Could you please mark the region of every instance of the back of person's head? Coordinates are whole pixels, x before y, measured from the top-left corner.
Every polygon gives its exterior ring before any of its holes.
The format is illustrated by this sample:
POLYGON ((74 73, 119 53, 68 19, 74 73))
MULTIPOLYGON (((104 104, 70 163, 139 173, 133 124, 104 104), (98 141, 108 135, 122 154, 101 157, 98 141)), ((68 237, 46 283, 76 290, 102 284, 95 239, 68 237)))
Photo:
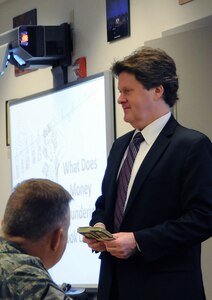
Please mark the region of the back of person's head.
POLYGON ((2 226, 3 233, 12 237, 21 237, 29 240, 36 241, 40 239, 47 234, 58 227, 66 216, 69 209, 69 203, 72 198, 70 194, 60 185, 48 179, 29 179, 17 185, 9 198, 5 211, 2 226))
POLYGON ((122 72, 126 72, 132 74, 134 74, 136 79, 148 90, 155 87, 162 85, 164 89, 163 99, 171 108, 178 99, 177 91, 178 89, 178 78, 176 72, 176 66, 174 61, 164 50, 157 48, 145 47, 141 47, 130 55, 121 60, 114 63, 111 68, 112 72, 117 76, 122 72))

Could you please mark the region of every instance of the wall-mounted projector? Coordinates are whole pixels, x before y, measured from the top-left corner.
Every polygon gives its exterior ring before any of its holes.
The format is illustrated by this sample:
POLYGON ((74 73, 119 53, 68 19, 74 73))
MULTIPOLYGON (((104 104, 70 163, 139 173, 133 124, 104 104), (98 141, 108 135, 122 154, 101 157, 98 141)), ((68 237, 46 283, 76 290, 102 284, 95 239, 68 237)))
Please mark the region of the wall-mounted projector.
POLYGON ((65 67, 71 65, 71 55, 73 46, 72 35, 70 24, 66 23, 57 26, 26 25, 20 26, 4 33, 0 35, 0 75, 3 74, 8 63, 14 65, 20 69, 29 69, 42 68, 48 66, 56 67, 57 66, 63 66, 65 67))

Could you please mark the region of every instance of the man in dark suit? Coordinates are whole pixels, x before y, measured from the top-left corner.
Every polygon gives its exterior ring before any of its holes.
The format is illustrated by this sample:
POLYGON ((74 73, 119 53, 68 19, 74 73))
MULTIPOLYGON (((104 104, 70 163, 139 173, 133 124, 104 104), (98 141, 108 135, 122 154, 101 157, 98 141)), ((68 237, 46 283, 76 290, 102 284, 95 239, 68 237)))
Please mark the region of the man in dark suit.
MULTIPOLYGON (((103 227, 112 232, 115 239, 111 241, 98 242, 94 239, 83 238, 85 242, 96 252, 100 252, 101 264, 98 293, 98 300, 136 300, 201 300, 205 299, 200 260, 202 242, 210 237, 212 232, 212 144, 208 137, 201 133, 184 127, 177 122, 171 113, 171 109, 177 100, 178 82, 175 63, 163 50, 143 47, 121 61, 115 62, 111 69, 118 78, 118 88, 120 92, 118 103, 122 105, 125 121, 130 123, 136 129, 115 140, 111 149, 102 186, 102 195, 97 199, 96 208, 92 216, 91 225, 103 227), (129 144, 136 132, 141 132, 144 139, 141 143, 131 171, 124 202, 123 217, 116 208, 120 194, 125 194, 120 182, 126 185, 121 177, 122 169, 130 148, 129 144), (120 224, 116 227, 117 213, 120 224)), ((128 177, 126 168, 124 177, 128 177)))

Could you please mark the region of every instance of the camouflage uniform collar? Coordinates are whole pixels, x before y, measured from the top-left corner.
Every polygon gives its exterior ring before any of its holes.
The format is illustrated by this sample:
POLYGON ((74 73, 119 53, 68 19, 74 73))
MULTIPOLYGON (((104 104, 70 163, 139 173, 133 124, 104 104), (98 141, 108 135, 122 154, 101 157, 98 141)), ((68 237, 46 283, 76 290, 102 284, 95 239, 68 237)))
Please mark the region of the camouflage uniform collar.
MULTIPOLYGON (((19 245, 13 242, 2 237, 0 237, 0 242, 2 245, 4 249, 4 245, 7 249, 8 247, 8 246, 12 248, 10 249, 11 251, 13 247, 13 251, 16 252, 18 251, 20 253, 27 254, 19 245)), ((2 252, 2 248, 1 250, 2 247, 0 247, 0 252, 2 252)))

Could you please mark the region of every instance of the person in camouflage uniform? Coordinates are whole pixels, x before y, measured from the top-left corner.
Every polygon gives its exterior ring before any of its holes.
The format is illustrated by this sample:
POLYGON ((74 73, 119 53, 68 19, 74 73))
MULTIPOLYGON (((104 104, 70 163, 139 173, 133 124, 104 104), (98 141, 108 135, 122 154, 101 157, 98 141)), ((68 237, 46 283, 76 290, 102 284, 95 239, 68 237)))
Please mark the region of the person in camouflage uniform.
POLYGON ((52 279, 47 270, 57 263, 63 255, 66 246, 70 221, 70 214, 69 203, 73 197, 62 187, 58 184, 46 179, 30 179, 23 182, 16 187, 10 197, 7 204, 2 223, 2 233, 0 239, 0 300, 4 299, 25 300, 38 300, 42 299, 49 300, 70 299, 64 292, 52 279))

